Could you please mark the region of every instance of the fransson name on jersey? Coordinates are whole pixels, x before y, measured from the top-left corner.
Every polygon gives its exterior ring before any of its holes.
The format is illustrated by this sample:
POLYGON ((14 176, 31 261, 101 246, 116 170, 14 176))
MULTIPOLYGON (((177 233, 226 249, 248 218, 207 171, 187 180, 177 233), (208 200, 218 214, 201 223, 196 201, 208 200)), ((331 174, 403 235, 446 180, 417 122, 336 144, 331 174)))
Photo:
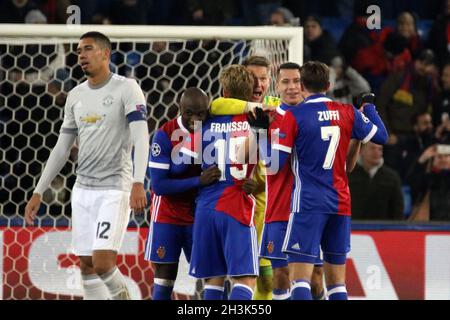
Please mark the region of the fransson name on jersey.
POLYGON ((127 116, 135 116, 137 111, 146 120, 146 100, 141 89, 135 80, 126 78, 112 73, 109 79, 105 84, 95 87, 90 85, 85 81, 73 89, 68 95, 64 112, 64 119, 61 129, 61 133, 70 133, 78 136, 79 151, 78 158, 77 179, 76 184, 81 187, 92 189, 115 189, 127 191, 131 190, 132 178, 132 163, 131 154, 132 144, 127 116))
POLYGON ((222 123, 212 123, 210 124, 210 128, 211 132, 218 133, 225 133, 234 132, 245 131, 249 131, 250 129, 249 123, 246 121, 238 121, 240 122, 222 123))

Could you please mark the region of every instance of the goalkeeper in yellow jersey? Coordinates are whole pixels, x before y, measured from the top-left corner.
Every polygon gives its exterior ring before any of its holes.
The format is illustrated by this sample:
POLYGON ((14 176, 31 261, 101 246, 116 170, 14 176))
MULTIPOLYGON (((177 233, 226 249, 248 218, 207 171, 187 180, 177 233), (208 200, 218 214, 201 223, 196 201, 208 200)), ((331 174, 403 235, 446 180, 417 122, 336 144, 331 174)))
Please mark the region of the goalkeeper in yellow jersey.
MULTIPOLYGON (((253 73, 254 79, 253 95, 249 103, 240 100, 220 98, 213 101, 210 112, 214 115, 219 115, 242 114, 252 111, 256 106, 260 107, 264 104, 264 107, 275 108, 279 105, 279 100, 271 97, 266 97, 270 84, 270 62, 267 58, 259 56, 250 56, 242 63, 253 73)), ((261 240, 262 230, 264 222, 264 214, 266 205, 265 186, 265 167, 259 162, 254 175, 253 182, 249 182, 256 189, 253 193, 256 199, 255 222, 259 244, 261 240)), ((260 259, 260 268, 253 300, 272 300, 273 276, 271 262, 266 259, 260 259)))

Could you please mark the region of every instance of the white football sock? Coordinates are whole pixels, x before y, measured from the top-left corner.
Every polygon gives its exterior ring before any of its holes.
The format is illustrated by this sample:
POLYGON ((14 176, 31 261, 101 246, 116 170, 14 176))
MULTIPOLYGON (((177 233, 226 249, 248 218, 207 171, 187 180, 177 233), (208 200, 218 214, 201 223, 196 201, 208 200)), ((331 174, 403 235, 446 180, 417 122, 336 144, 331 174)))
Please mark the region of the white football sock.
POLYGON ((131 300, 126 283, 125 279, 118 268, 114 267, 111 271, 107 273, 100 276, 104 283, 108 289, 112 300, 131 300))
POLYGON ((88 275, 82 275, 82 282, 84 294, 84 300, 106 300, 110 299, 110 294, 102 279, 95 274, 88 275))

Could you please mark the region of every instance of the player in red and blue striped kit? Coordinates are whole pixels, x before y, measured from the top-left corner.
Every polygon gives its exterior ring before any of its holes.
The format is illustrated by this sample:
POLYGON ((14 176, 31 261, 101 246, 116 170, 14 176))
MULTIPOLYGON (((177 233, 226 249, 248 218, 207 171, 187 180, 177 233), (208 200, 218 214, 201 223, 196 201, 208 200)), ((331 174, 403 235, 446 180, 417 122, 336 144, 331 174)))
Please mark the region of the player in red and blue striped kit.
POLYGON ((365 104, 362 113, 352 106, 333 102, 325 96, 329 83, 329 71, 327 66, 318 62, 308 62, 302 67, 301 74, 302 90, 306 99, 301 105, 286 112, 281 125, 279 144, 274 144, 272 148, 279 151, 279 166, 282 167, 290 155, 292 157, 291 164, 295 179, 295 186, 292 195, 291 214, 283 247, 283 251, 287 253, 291 274, 291 299, 311 299, 310 283, 315 259, 319 256, 320 248, 323 252, 328 295, 330 300, 347 299, 345 284, 345 268, 346 256, 350 249, 350 218, 351 214, 350 197, 346 172, 346 160, 350 139, 355 138, 365 143, 371 141, 380 144, 387 143, 387 132, 373 105, 365 104))
POLYGON ((193 129, 194 121, 204 121, 208 113, 209 99, 204 92, 196 88, 189 88, 183 93, 180 103, 180 111, 181 115, 177 118, 168 122, 156 131, 151 146, 149 164, 149 173, 151 180, 152 201, 151 212, 151 222, 144 259, 153 262, 155 271, 153 293, 153 300, 169 300, 177 274, 179 257, 182 249, 189 262, 191 253, 192 241, 192 227, 194 220, 194 200, 197 194, 198 187, 212 183, 218 180, 221 173, 216 167, 211 167, 202 173, 200 166, 195 164, 179 166, 173 162, 172 153, 178 151, 193 129))
MULTIPOLYGON (((274 300, 285 300, 290 299, 290 287, 288 263, 286 254, 282 252, 282 246, 285 236, 290 213, 291 199, 292 192, 294 185, 294 177, 289 165, 285 165, 276 172, 271 172, 269 167, 266 170, 266 204, 264 225, 260 249, 260 256, 270 260, 274 271, 273 284, 273 292, 272 296, 274 300)), ((277 73, 276 88, 282 103, 272 114, 273 119, 268 130, 271 134, 272 141, 276 140, 283 117, 287 110, 298 107, 303 100, 300 82, 300 72, 301 68, 298 64, 289 62, 280 65, 277 73)), ((323 279, 322 262, 319 257, 316 262, 311 285, 315 299, 320 299, 325 297, 323 286, 323 279)))
MULTIPOLYGON (((206 279, 204 295, 204 300, 221 300, 223 295, 223 284, 226 276, 230 276, 234 282, 230 295, 230 300, 251 300, 259 268, 256 230, 254 224, 254 217, 255 199, 244 189, 244 182, 251 176, 256 163, 252 164, 244 161, 238 162, 238 149, 249 135, 250 128, 245 114, 235 116, 217 116, 207 120, 182 152, 201 160, 204 168, 216 164, 222 172, 219 182, 200 189, 196 202, 195 220, 193 234, 193 245, 190 269, 190 274, 197 278, 206 279)), ((253 79, 251 74, 245 67, 238 65, 232 65, 221 72, 220 80, 223 90, 223 96, 245 100, 249 99, 253 91, 253 79)))

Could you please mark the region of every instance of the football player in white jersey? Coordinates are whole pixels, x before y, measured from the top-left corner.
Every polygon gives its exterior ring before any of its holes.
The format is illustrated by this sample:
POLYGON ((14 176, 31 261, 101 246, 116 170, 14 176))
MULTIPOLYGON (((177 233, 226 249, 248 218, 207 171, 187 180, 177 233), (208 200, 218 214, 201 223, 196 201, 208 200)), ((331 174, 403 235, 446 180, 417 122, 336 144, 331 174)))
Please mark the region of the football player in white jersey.
POLYGON ((146 197, 143 184, 147 166, 149 145, 149 138, 146 113, 146 100, 141 89, 135 80, 125 78, 111 72, 109 68, 111 49, 110 39, 99 32, 89 32, 82 35, 77 48, 78 61, 88 80, 73 89, 68 95, 64 112, 64 119, 57 142, 49 157, 35 190, 25 209, 25 219, 28 225, 32 225, 40 205, 42 195, 68 159, 70 150, 77 137, 79 142, 77 177, 72 193, 72 246, 74 254, 79 256, 84 294, 84 299, 106 299, 121 300, 130 299, 125 279, 116 265, 118 251, 122 243, 130 217, 130 207, 136 213, 143 212, 146 205, 146 197), (132 149, 134 145, 134 168, 132 158, 132 149))

